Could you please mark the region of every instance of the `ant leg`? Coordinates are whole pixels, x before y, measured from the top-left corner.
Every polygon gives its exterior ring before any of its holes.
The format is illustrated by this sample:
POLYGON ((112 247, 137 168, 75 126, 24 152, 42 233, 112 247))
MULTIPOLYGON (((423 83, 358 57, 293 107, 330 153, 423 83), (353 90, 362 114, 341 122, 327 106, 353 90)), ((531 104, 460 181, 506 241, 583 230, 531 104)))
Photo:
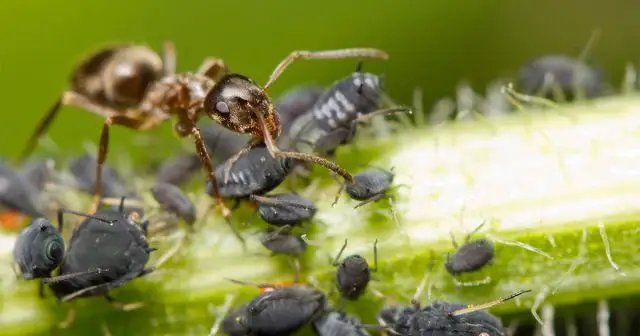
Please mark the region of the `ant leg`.
POLYGON ((112 121, 110 118, 106 118, 104 122, 100 138, 99 147, 99 151, 97 160, 96 171, 96 177, 94 193, 91 207, 88 213, 92 214, 96 212, 100 204, 102 183, 102 171, 103 165, 106 160, 108 153, 109 140, 109 136, 110 126, 112 125, 112 121))
POLYGON ((112 297, 108 294, 104 294, 104 298, 115 308, 119 310, 126 311, 131 311, 137 309, 138 309, 144 306, 144 302, 137 302, 133 303, 125 304, 119 301, 112 297))
POLYGON ((349 240, 345 239, 344 243, 338 254, 337 254, 332 263, 333 266, 338 266, 339 264, 338 260, 339 260, 342 254, 346 248, 347 246, 348 241, 349 240))
POLYGON ((58 324, 59 329, 64 329, 68 327, 74 322, 76 315, 76 310, 75 305, 74 303, 70 303, 69 310, 68 310, 66 318, 58 324))
POLYGON ((164 76, 170 76, 176 74, 176 63, 177 65, 175 47, 172 41, 165 41, 163 44, 163 56, 164 76))
POLYGON ((230 221, 231 214, 231 210, 227 208, 222 197, 221 197, 218 186, 218 182, 215 173, 215 169, 203 141, 201 137, 200 131, 194 124, 192 128, 192 133, 194 137, 194 141, 198 155, 208 175, 208 179, 212 186, 212 196, 217 206, 221 211, 224 219, 238 239, 240 240, 244 248, 246 249, 246 244, 244 239, 240 233, 236 229, 230 221))
POLYGON ((369 58, 377 58, 385 60, 388 59, 387 53, 381 50, 372 48, 350 48, 346 49, 331 50, 317 51, 309 51, 297 50, 292 52, 283 60, 279 63, 270 76, 267 82, 262 89, 263 92, 272 84, 293 61, 300 59, 339 59, 364 57, 369 58))
POLYGON ((256 112, 256 115, 260 124, 264 138, 264 142, 267 148, 273 157, 284 157, 314 163, 323 166, 328 169, 331 170, 344 178, 349 183, 353 183, 353 176, 347 171, 335 163, 319 156, 305 153, 295 152, 285 152, 278 149, 272 136, 262 115, 256 112))
POLYGON ((201 64, 198 69, 196 73, 207 77, 215 81, 219 80, 221 77, 229 72, 228 66, 220 59, 212 57, 207 57, 201 64))
POLYGON ((50 107, 50 108, 44 116, 38 123, 35 129, 32 134, 27 141, 27 143, 21 154, 19 158, 19 162, 21 163, 32 153, 35 148, 38 141, 46 132, 57 116, 59 110, 63 104, 63 95, 57 99, 53 106, 50 107))
POLYGON ((224 178, 223 183, 227 184, 230 177, 231 170, 233 166, 240 158, 242 156, 246 154, 254 147, 262 142, 262 140, 257 138, 252 138, 248 144, 235 154, 228 159, 227 158, 226 165, 224 171, 224 178))

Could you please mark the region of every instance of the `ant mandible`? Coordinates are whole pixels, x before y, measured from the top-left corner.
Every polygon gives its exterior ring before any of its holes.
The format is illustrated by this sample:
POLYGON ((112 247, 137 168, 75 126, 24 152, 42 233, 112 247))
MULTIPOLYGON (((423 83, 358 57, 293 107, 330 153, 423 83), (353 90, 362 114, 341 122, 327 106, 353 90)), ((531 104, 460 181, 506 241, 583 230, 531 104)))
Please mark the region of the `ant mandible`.
POLYGON ((64 92, 38 124, 20 158, 21 162, 32 153, 39 138, 44 135, 62 106, 73 106, 82 108, 104 118, 99 144, 96 171, 96 184, 90 213, 95 212, 100 202, 102 173, 102 166, 106 160, 109 142, 109 130, 112 125, 119 125, 135 130, 144 131, 152 128, 175 116, 177 120, 174 126, 175 133, 181 138, 192 136, 199 157, 213 187, 212 195, 226 220, 230 220, 231 212, 225 205, 219 193, 214 166, 203 142, 197 124, 200 117, 205 114, 224 126, 236 132, 253 134, 255 139, 263 139, 273 155, 280 155, 314 162, 329 167, 351 182, 352 176, 332 162, 301 153, 279 152, 273 141, 280 133, 279 117, 265 91, 295 59, 338 59, 354 57, 388 58, 386 53, 378 49, 360 48, 320 51, 294 51, 277 66, 264 87, 260 89, 247 77, 237 74, 230 74, 227 66, 221 59, 210 57, 206 58, 196 72, 176 73, 176 55, 173 43, 164 42, 162 57, 145 45, 123 44, 106 47, 85 59, 72 73, 70 89, 64 92), (228 107, 228 113, 224 112, 223 105, 228 107))

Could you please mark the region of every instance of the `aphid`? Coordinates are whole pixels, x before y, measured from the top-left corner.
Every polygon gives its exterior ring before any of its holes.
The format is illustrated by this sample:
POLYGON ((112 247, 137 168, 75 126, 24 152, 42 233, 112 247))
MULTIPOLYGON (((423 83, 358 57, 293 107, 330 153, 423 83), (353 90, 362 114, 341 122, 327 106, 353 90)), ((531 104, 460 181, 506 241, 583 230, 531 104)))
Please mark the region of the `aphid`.
POLYGON ((288 134, 294 120, 305 113, 309 111, 324 92, 324 88, 317 86, 305 85, 303 86, 299 86, 286 92, 281 95, 274 102, 275 109, 280 115, 282 127, 282 134, 286 135, 288 134))
POLYGON ((387 196, 387 192, 391 189, 394 177, 393 168, 390 170, 378 169, 368 170, 358 174, 354 175, 354 182, 352 183, 341 184, 340 188, 333 203, 335 206, 342 192, 345 188, 347 193, 352 199, 362 201, 354 207, 357 208, 369 203, 377 201, 387 196))
POLYGON ((55 227, 45 218, 37 218, 32 220, 31 224, 23 229, 17 238, 14 246, 13 253, 14 261, 18 265, 21 277, 26 280, 51 277, 51 273, 60 265, 63 259, 65 251, 65 244, 62 236, 59 230, 55 227))
POLYGON ((364 48, 322 51, 294 51, 280 63, 272 73, 268 81, 263 87, 259 87, 254 81, 247 77, 239 74, 226 74, 208 93, 204 101, 204 109, 207 114, 223 126, 238 133, 249 134, 253 136, 248 145, 228 161, 225 176, 225 181, 236 159, 256 145, 264 143, 273 157, 285 157, 322 165, 351 183, 352 177, 349 173, 334 162, 311 154, 296 152, 284 152, 277 147, 275 142, 282 132, 281 120, 279 114, 275 109, 266 91, 290 64, 297 59, 341 59, 353 57, 363 57, 387 59, 387 54, 381 50, 364 48))
MULTIPOLYGON (((126 214, 124 207, 124 197, 121 202, 118 210, 110 209, 99 210, 93 215, 67 210, 63 212, 82 216, 86 218, 73 233, 64 259, 60 267, 60 277, 97 268, 105 271, 59 280, 54 277, 49 280, 49 287, 58 299, 63 302, 83 297, 102 296, 118 309, 129 310, 140 307, 141 303, 124 304, 109 295, 108 291, 121 286, 136 278, 153 272, 156 267, 145 267, 154 248, 150 247, 142 229, 137 222, 138 216, 134 213, 126 214)), ((65 328, 73 321, 75 311, 72 306, 66 320, 60 326, 65 328)))
POLYGON ((265 196, 251 195, 250 198, 253 201, 258 203, 257 211, 260 217, 266 222, 275 226, 296 226, 301 225, 313 218, 317 212, 317 207, 311 201, 304 198, 295 193, 282 193, 280 194, 273 194, 265 196))
POLYGON ((287 135, 295 148, 299 148, 305 144, 311 147, 302 151, 317 153, 323 156, 333 157, 337 148, 351 142, 356 133, 358 123, 363 122, 376 116, 399 112, 406 112, 412 110, 407 107, 396 107, 388 109, 378 110, 382 89, 382 77, 367 73, 362 73, 359 67, 353 74, 333 84, 316 102, 310 111, 297 118, 293 123, 287 135))
POLYGON ((493 245, 490 241, 483 239, 470 240, 471 236, 479 230, 484 225, 481 224, 466 236, 464 245, 459 247, 455 239, 452 234, 452 242, 457 251, 452 255, 447 255, 447 258, 445 262, 445 268, 453 277, 461 273, 478 271, 479 270, 488 264, 491 263, 495 255, 493 245))
MULTIPOLYGON (((318 336, 367 336, 370 334, 366 331, 367 326, 362 325, 358 319, 346 315, 346 314, 338 312, 327 312, 319 318, 313 323, 313 329, 318 336)), ((368 327, 378 329, 377 326, 372 327, 368 327)))
POLYGON ((347 246, 347 240, 346 238, 344 244, 335 258, 333 262, 333 266, 337 267, 336 274, 336 286, 342 297, 342 301, 340 305, 341 310, 347 300, 356 300, 363 295, 371 279, 371 272, 377 272, 378 266, 378 256, 377 245, 378 241, 377 238, 373 245, 374 259, 374 267, 370 267, 366 259, 358 254, 348 256, 341 261, 339 261, 342 254, 347 246))
POLYGON ((392 329, 391 334, 400 335, 421 335, 454 336, 472 335, 476 336, 506 336, 505 329, 497 318, 484 310, 528 292, 531 290, 521 290, 501 299, 482 304, 466 304, 435 301, 425 307, 421 307, 419 300, 423 289, 426 284, 427 274, 425 274, 411 301, 411 305, 406 307, 394 305, 384 307, 378 316, 378 320, 382 326, 392 329))
POLYGON ((165 183, 156 183, 150 190, 151 194, 164 210, 182 219, 191 226, 196 222, 196 209, 194 203, 188 198, 184 194, 180 188, 174 185, 165 183))
MULTIPOLYGON (((69 169, 75 180, 78 189, 91 194, 95 193, 97 175, 95 169, 97 163, 95 157, 89 154, 85 154, 70 161, 69 165, 69 169)), ((134 196, 127 189, 123 180, 119 174, 112 168, 107 165, 103 165, 102 170, 100 187, 102 196, 106 198, 118 198, 124 196, 134 196)))
POLYGON ((222 162, 230 158, 244 148, 248 142, 247 136, 230 130, 217 123, 208 122, 199 124, 202 139, 212 159, 218 162, 222 162))
POLYGON ((199 157, 214 187, 213 194, 217 205, 227 220, 231 213, 226 207, 218 194, 213 165, 201 138, 197 121, 205 113, 202 108, 203 99, 218 80, 221 75, 227 72, 227 67, 220 59, 206 58, 196 72, 176 73, 176 57, 173 44, 167 41, 164 45, 164 54, 162 59, 157 53, 145 46, 129 44, 116 45, 104 48, 86 58, 73 72, 70 89, 64 92, 54 105, 43 118, 30 138, 22 154, 23 159, 33 151, 38 140, 46 131, 55 118, 61 106, 76 106, 98 115, 104 119, 100 140, 95 177, 96 184, 90 214, 97 209, 101 195, 102 167, 107 157, 109 141, 109 130, 112 125, 118 125, 140 131, 148 130, 174 117, 176 121, 174 128, 177 135, 182 138, 192 136, 199 157))
POLYGON ((53 180, 55 173, 55 160, 48 158, 38 158, 27 161, 23 164, 18 171, 18 174, 22 175, 26 179, 31 182, 31 184, 41 191, 44 189, 46 184, 53 180))
POLYGON ((325 294, 315 289, 301 286, 283 287, 272 284, 252 284, 235 280, 230 280, 236 283, 255 286, 259 288, 272 288, 272 290, 263 292, 247 304, 244 314, 240 315, 236 320, 246 330, 248 335, 277 336, 291 335, 305 325, 314 321, 322 315, 326 308, 327 300, 325 294))
POLYGON ((200 158, 195 154, 183 154, 169 158, 163 161, 158 169, 156 176, 156 182, 167 183, 177 185, 181 185, 189 181, 200 168, 201 164, 200 158))
POLYGON ((260 239, 263 246, 271 251, 273 255, 282 254, 298 256, 306 251, 308 245, 302 238, 286 231, 287 226, 275 230, 273 229, 267 229, 262 235, 260 239))
POLYGON ((41 206, 41 195, 39 190, 24 176, 18 173, 4 163, 0 162, 0 207, 7 210, 11 210, 28 216, 34 218, 39 217, 43 217, 41 206))

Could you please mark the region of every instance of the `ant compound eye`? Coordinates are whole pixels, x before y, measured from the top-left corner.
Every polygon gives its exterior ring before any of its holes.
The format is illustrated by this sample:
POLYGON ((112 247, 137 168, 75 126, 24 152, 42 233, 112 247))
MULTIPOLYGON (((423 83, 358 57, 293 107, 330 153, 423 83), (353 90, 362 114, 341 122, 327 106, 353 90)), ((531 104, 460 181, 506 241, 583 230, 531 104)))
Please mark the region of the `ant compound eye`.
POLYGON ((222 101, 220 101, 215 104, 215 108, 218 112, 223 113, 229 113, 230 111, 229 107, 227 103, 222 101))

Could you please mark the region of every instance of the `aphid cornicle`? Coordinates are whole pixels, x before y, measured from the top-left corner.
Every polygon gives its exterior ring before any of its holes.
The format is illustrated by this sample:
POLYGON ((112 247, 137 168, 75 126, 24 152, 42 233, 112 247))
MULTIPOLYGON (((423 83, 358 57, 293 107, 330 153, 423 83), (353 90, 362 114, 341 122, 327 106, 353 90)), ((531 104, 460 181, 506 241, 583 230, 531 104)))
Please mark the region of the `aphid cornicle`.
POLYGON ((313 322, 313 328, 316 335, 321 336, 368 336, 369 334, 365 328, 357 318, 350 317, 343 313, 335 312, 328 312, 313 322))
POLYGON ((257 212, 262 219, 269 224, 276 226, 297 226, 302 225, 313 218, 317 212, 317 207, 309 200, 302 197, 296 193, 281 193, 279 194, 272 194, 264 196, 253 195, 249 196, 251 200, 258 203, 257 212))
MULTIPOLYGON (((68 210, 64 212, 86 217, 73 233, 64 259, 60 267, 59 277, 64 277, 70 274, 85 272, 91 269, 100 269, 104 271, 81 275, 59 280, 54 277, 49 280, 49 287, 56 297, 63 302, 85 297, 102 296, 118 309, 127 310, 139 307, 140 303, 130 304, 123 304, 108 294, 110 290, 119 287, 136 278, 153 272, 155 267, 146 267, 151 252, 156 249, 150 247, 142 229, 137 221, 137 214, 124 212, 124 197, 118 209, 108 209, 98 210, 93 216, 68 210)), ((74 320, 74 310, 71 306, 67 320, 62 323, 62 327, 66 326, 74 320)))
POLYGON ((521 92, 527 94, 541 96, 551 100, 558 100, 558 92, 554 92, 555 88, 559 89, 561 94, 566 101, 571 101, 575 99, 576 95, 576 90, 582 90, 586 98, 592 98, 600 96, 604 94, 606 90, 606 76, 602 69, 590 66, 577 59, 562 55, 547 55, 534 60, 528 63, 519 70, 518 77, 518 84, 521 92))
POLYGON ((172 184, 164 183, 157 183, 149 190, 154 198, 165 211, 176 216, 184 221, 191 226, 196 222, 196 209, 194 203, 184 194, 180 188, 172 184))
POLYGON ((466 236, 464 245, 460 246, 460 248, 452 234, 452 242, 456 250, 452 255, 447 255, 445 262, 445 269, 453 276, 463 273, 477 271, 491 263, 495 255, 493 244, 489 241, 485 239, 470 240, 472 235, 480 229, 483 225, 482 223, 466 236))
MULTIPOLYGON (((277 336, 284 336, 293 334, 305 325, 314 321, 322 315, 326 309, 327 299, 325 294, 315 289, 301 286, 283 287, 271 284, 261 284, 253 286, 272 289, 260 294, 247 304, 243 314, 235 320, 247 331, 246 335, 277 336)), ((248 283, 232 280, 237 283, 247 285, 248 283)))
POLYGON ((50 277, 52 272, 59 266, 63 259, 65 251, 65 244, 62 236, 59 230, 55 227, 45 218, 36 218, 25 228, 21 232, 17 238, 13 250, 13 257, 20 270, 20 276, 24 279, 28 279, 45 278, 50 277))
POLYGON ((339 261, 342 254, 347 246, 347 240, 346 238, 344 244, 335 258, 333 262, 333 266, 337 267, 336 272, 336 286, 342 297, 342 302, 340 308, 344 305, 346 300, 356 300, 363 295, 371 279, 371 273, 377 271, 378 267, 378 256, 377 245, 378 241, 377 238, 373 245, 374 259, 374 267, 370 267, 366 259, 359 255, 349 255, 341 261, 339 261))

